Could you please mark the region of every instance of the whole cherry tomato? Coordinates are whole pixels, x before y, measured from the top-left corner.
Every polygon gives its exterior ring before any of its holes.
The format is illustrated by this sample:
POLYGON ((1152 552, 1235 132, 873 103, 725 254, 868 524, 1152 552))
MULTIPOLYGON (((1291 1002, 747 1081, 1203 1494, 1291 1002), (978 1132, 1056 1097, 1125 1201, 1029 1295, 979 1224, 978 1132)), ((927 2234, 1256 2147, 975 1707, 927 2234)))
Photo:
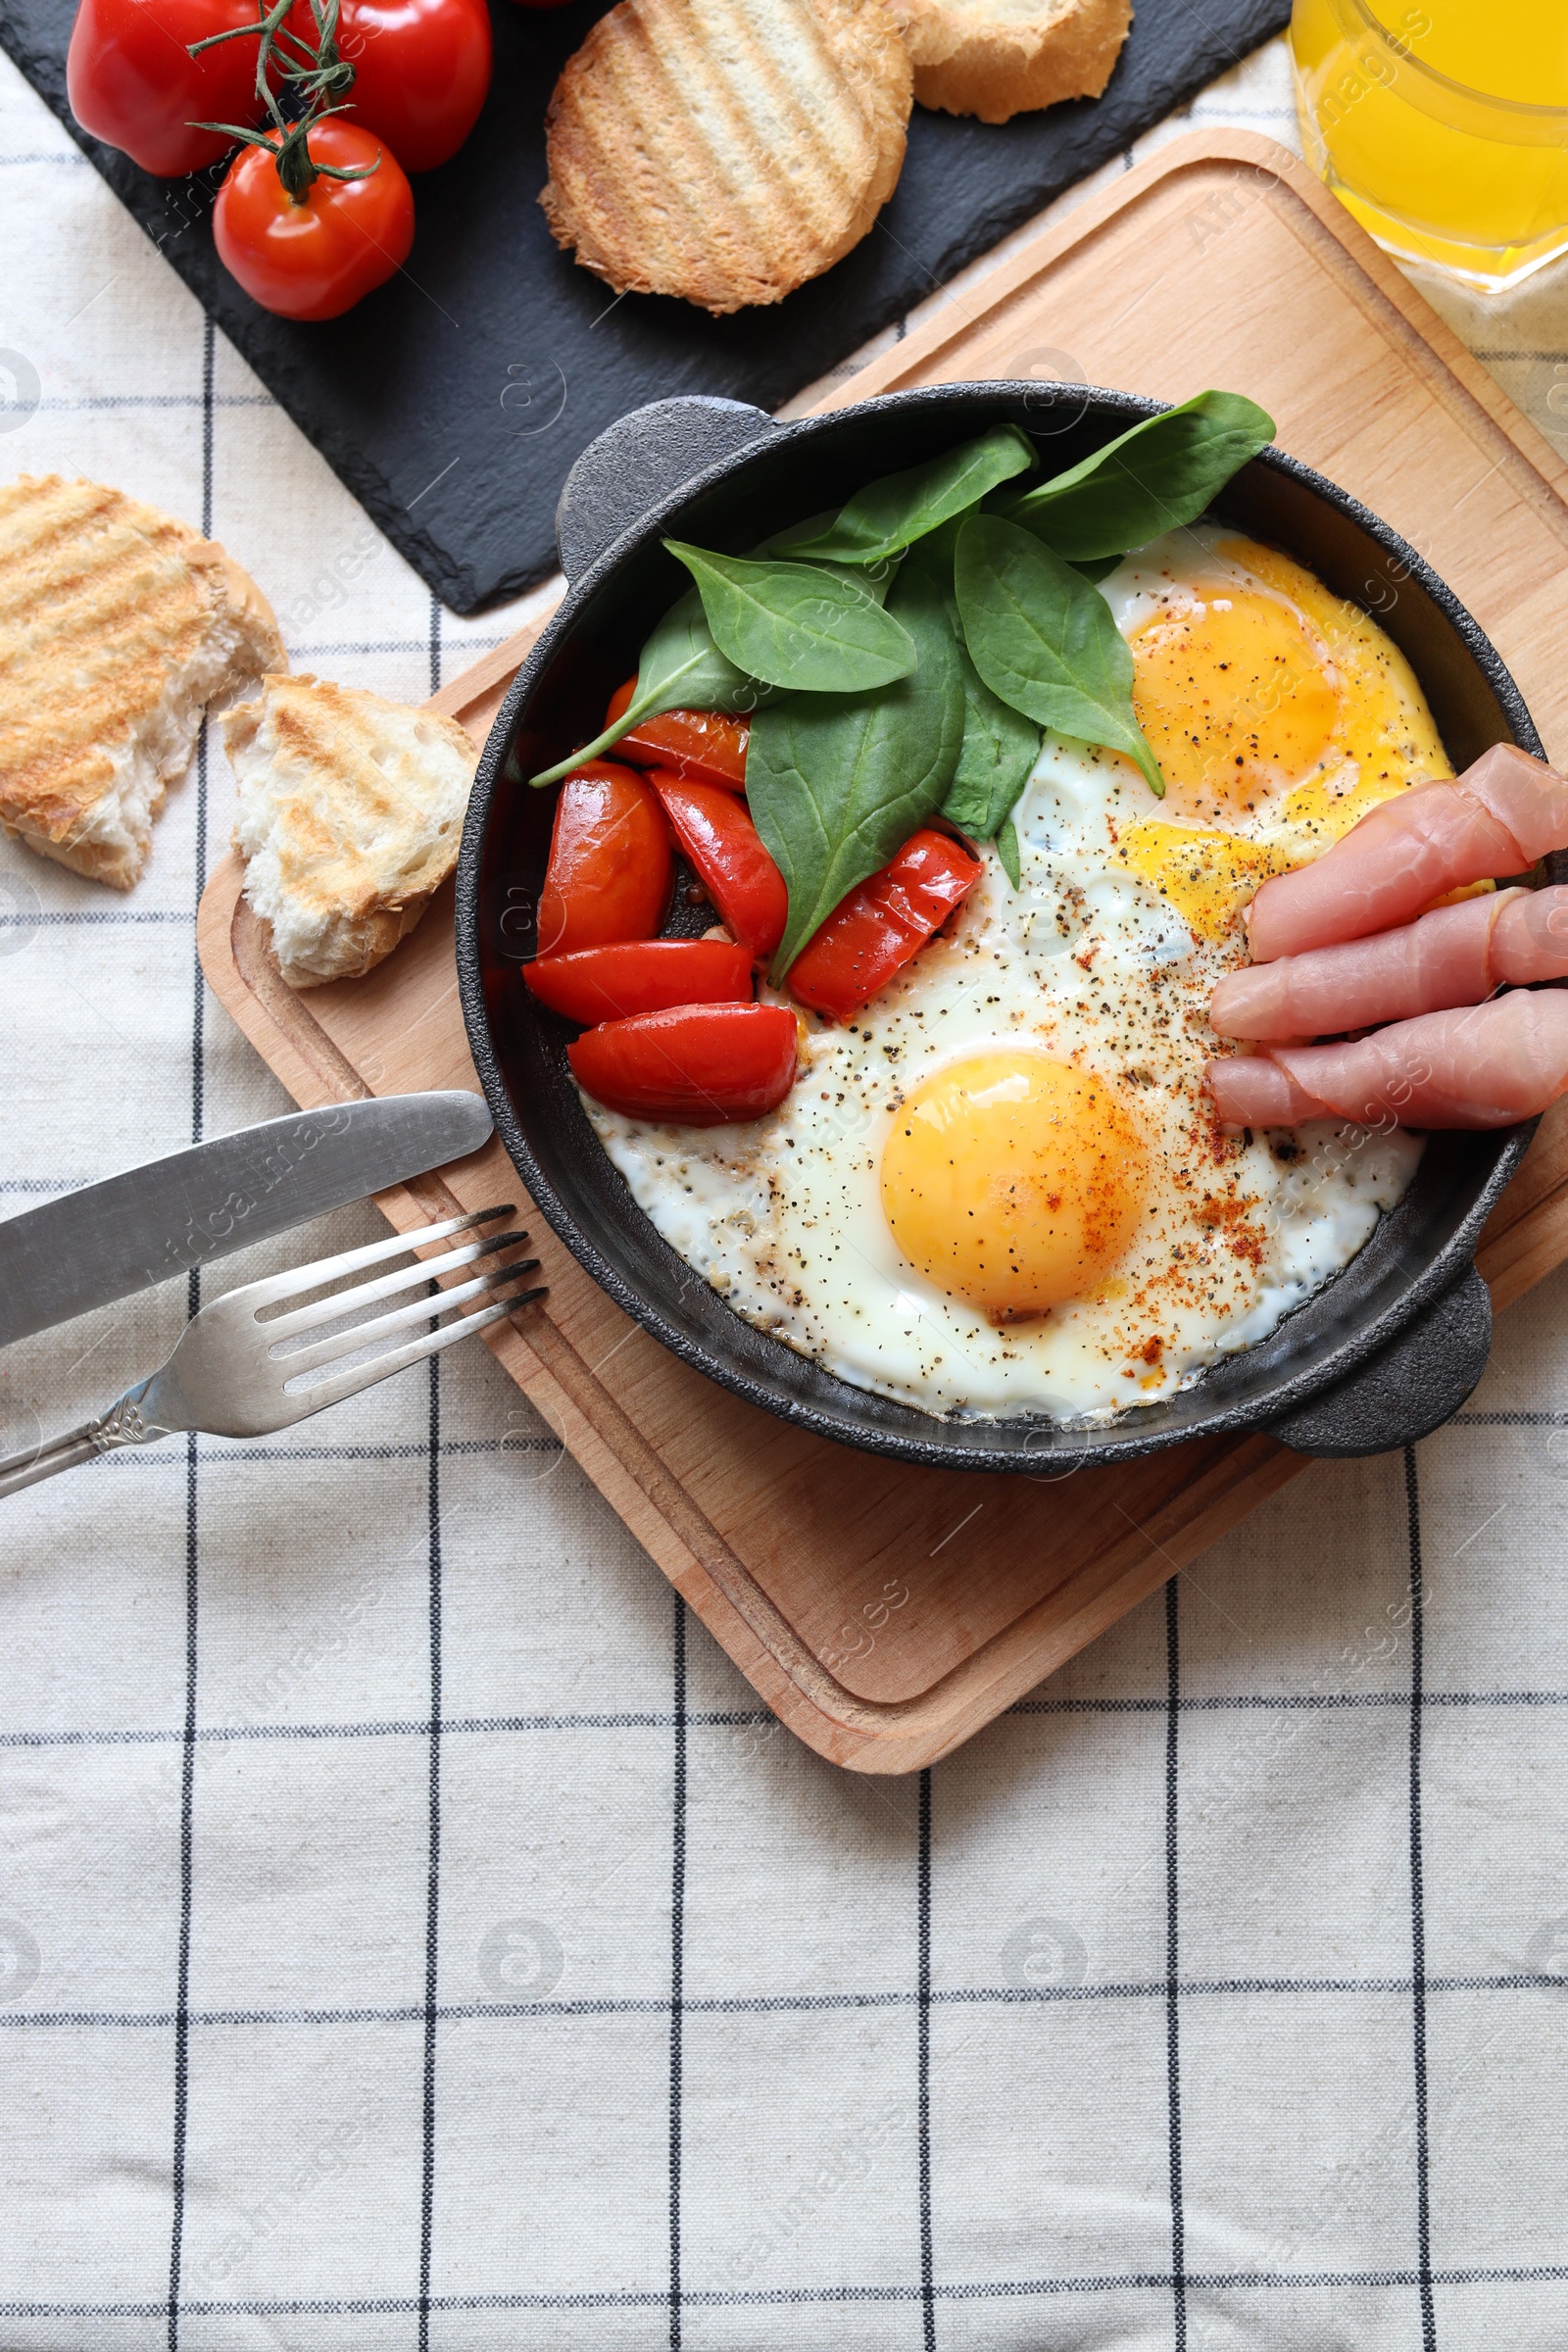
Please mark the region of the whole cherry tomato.
MULTIPOLYGON (((489 88, 492 69, 492 31, 486 0, 342 0, 335 38, 339 56, 355 69, 348 120, 385 140, 406 172, 424 172, 445 163, 464 143, 476 121, 489 88)), ((296 0, 287 29, 313 51, 319 37, 309 0, 296 0)))
POLYGON ((659 795, 681 847, 690 859, 729 931, 761 963, 770 959, 783 934, 788 912, 788 891, 781 871, 765 847, 745 805, 733 792, 654 768, 647 779, 659 795))
POLYGON ((226 174, 213 214, 218 256, 251 297, 270 312, 301 320, 326 320, 345 312, 398 270, 412 248, 415 221, 412 190, 401 165, 382 140, 338 116, 314 123, 307 137, 312 165, 357 170, 373 165, 368 176, 346 179, 317 176, 298 199, 287 193, 273 153, 266 147, 246 146, 226 174))
MULTIPOLYGON (((701 710, 674 710, 643 721, 613 746, 616 757, 637 765, 665 766, 693 779, 737 791, 744 790, 749 722, 723 713, 701 710)), ((637 681, 632 677, 616 690, 606 710, 606 727, 613 723, 629 706, 637 681)))
POLYGON ((69 46, 67 79, 71 107, 77 122, 93 136, 128 154, 143 169, 160 176, 181 176, 221 159, 233 144, 225 134, 191 127, 197 121, 252 123, 258 117, 255 87, 259 40, 227 40, 192 59, 186 45, 254 23, 261 12, 250 0, 81 0, 69 46))
POLYGON ((698 1003, 752 1001, 752 963, 745 948, 717 941, 657 939, 596 947, 540 958, 522 968, 525 984, 542 1003, 568 1019, 587 1025, 698 1003))
POLYGON ((690 1005, 608 1023, 589 1031, 566 1048, 568 1061, 581 1086, 608 1108, 631 1116, 706 1127, 755 1118, 777 1106, 789 1090, 797 1067, 797 1017, 787 1006, 732 1003, 690 1005))
POLYGON ((661 926, 669 899, 673 863, 669 828, 657 797, 633 770, 609 761, 594 761, 573 772, 562 785, 538 914, 539 954, 546 957, 607 944, 651 939, 661 926))
POLYGON ((807 944, 789 971, 788 988, 798 1000, 836 1021, 847 1020, 911 959, 980 879, 982 865, 960 843, 929 827, 912 835, 893 860, 851 892, 807 944))

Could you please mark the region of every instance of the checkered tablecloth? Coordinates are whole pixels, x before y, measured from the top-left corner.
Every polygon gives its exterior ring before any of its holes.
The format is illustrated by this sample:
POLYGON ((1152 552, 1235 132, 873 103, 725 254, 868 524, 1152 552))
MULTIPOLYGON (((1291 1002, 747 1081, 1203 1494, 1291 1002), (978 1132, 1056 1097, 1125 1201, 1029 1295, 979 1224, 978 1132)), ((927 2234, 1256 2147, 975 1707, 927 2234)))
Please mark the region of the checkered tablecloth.
MULTIPOLYGON (((783 1733, 481 1349, 460 1350, 273 1443, 130 1451, 0 1506, 0 2352, 1559 2352, 1568 2338, 1568 1622, 1560 1592, 1568 1451, 1567 1276, 1511 1309, 1472 1407, 1408 1455, 1314 1469, 1045 1688, 930 1775, 885 1784, 835 1772, 783 1733)), ((273 598, 296 665, 415 699, 515 623, 512 612, 464 625, 432 605, 11 70, 0 61, 2 459, 12 468, 83 470, 221 537, 273 598)), ((229 829, 230 780, 216 751, 172 797, 144 882, 123 901, 0 845, 0 1214, 186 1141, 283 1110, 284 1098, 196 975, 194 907, 229 829)), ((178 1284, 0 1355, 0 1419, 59 1425, 107 1400, 172 1345, 188 1303, 178 1284)), ((1568 422, 1562 285, 1538 280, 1510 314, 1461 313, 1464 330, 1549 432, 1568 422)), ((1194 115, 1294 135, 1278 46, 1206 93, 1194 115)), ((209 1290, 377 1230, 366 1210, 214 1270, 209 1290)))

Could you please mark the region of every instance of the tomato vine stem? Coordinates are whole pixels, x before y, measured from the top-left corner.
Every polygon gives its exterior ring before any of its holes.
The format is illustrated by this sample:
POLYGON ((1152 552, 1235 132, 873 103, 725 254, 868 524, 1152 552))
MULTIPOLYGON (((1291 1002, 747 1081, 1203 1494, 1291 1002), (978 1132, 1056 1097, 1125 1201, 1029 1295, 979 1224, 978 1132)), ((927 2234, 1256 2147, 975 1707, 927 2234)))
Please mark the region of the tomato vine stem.
POLYGON ((258 37, 256 95, 274 132, 219 122, 191 124, 267 150, 274 159, 284 192, 294 204, 304 204, 318 176, 346 181, 364 178, 379 169, 380 157, 368 166, 349 168, 318 164, 309 151, 309 133, 321 120, 353 110, 348 97, 356 78, 354 66, 340 56, 337 45, 340 0, 310 0, 317 37, 315 48, 286 24, 296 0, 277 0, 260 19, 188 45, 191 56, 224 42, 243 37, 258 37), (280 98, 289 99, 293 117, 285 116, 280 98), (305 63, 291 60, 283 42, 305 63))

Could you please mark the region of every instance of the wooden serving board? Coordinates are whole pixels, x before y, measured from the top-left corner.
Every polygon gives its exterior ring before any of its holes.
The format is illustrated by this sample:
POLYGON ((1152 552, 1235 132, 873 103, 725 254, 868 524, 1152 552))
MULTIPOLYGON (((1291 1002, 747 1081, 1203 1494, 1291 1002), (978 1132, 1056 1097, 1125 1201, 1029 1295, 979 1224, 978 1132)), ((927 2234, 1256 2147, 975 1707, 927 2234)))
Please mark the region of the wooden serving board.
MULTIPOLYGON (((1306 1465, 1265 1436, 1207 1442, 1046 1485, 1023 1477, 917 1471, 805 1435, 726 1394, 672 1357, 613 1306, 535 1215, 549 1302, 488 1337, 506 1367, 772 1708, 812 1747, 855 1770, 905 1773, 947 1753, 1071 1655, 1306 1465)), ((1419 546, 1494 637, 1558 760, 1568 756, 1568 470, 1382 255, 1295 158, 1250 133, 1183 138, 1027 248, 823 405, 933 381, 1064 374, 1069 354, 1087 380, 1179 401, 1215 382, 1255 396, 1278 419, 1280 444, 1348 487, 1419 546)), ((216 871, 202 905, 199 949, 212 989, 301 1104, 432 1087, 475 1085, 456 994, 450 890, 394 956, 368 978, 296 996, 280 981, 231 858, 216 871)), ((1480 1263, 1501 1306, 1568 1255, 1568 1102, 1552 1113, 1488 1231, 1480 1263)), ((496 1141, 471 1161, 380 1197, 394 1226, 518 1196, 515 1175, 496 1141)), ((521 634, 434 698, 481 741, 532 633, 521 634)))

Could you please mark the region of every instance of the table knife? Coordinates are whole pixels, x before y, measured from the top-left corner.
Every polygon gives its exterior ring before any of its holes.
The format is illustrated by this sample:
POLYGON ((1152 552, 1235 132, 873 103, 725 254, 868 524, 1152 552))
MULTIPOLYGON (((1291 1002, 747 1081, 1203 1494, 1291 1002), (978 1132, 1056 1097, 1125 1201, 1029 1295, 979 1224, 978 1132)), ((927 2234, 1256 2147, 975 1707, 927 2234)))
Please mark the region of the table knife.
POLYGON ((5 1345, 247 1247, 402 1180, 467 1155, 487 1141, 493 1125, 483 1098, 466 1091, 441 1091, 355 1102, 290 1114, 174 1152, 0 1222, 0 1345, 5 1345))

